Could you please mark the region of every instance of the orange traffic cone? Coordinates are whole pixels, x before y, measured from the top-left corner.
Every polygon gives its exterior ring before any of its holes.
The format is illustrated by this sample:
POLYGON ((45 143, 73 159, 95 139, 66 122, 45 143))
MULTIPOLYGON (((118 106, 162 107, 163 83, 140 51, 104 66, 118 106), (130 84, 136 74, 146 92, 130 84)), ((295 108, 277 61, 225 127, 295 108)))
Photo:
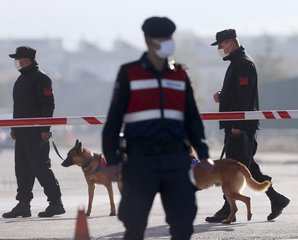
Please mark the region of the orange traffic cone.
POLYGON ((76 221, 75 237, 73 238, 76 240, 90 240, 89 234, 86 217, 84 210, 85 209, 79 209, 76 221))

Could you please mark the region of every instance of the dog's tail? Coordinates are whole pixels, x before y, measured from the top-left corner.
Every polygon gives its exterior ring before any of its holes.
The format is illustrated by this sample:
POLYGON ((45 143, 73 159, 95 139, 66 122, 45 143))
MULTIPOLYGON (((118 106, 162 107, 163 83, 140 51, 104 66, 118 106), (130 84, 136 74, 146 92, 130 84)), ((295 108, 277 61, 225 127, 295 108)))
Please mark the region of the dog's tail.
POLYGON ((268 189, 272 184, 270 181, 266 180, 262 182, 259 182, 254 179, 249 171, 246 166, 238 162, 238 165, 240 170, 243 174, 249 187, 256 191, 263 192, 267 191, 268 189))

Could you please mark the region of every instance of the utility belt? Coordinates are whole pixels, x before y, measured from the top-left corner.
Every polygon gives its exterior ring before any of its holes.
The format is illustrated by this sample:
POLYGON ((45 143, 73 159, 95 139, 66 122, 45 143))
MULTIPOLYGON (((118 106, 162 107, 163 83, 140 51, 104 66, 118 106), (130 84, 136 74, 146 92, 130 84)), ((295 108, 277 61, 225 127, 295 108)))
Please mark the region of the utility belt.
POLYGON ((188 151, 188 147, 185 143, 181 142, 182 143, 168 144, 163 144, 165 145, 160 144, 145 146, 141 144, 135 143, 129 144, 128 142, 126 152, 129 155, 151 156, 158 155, 164 155, 188 151))

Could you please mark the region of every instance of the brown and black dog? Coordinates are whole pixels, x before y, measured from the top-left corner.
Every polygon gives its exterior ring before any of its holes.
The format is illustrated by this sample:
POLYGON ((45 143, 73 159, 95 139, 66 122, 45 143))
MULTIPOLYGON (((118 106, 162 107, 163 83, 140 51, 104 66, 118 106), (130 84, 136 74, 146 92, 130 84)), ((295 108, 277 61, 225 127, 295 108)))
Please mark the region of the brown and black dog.
POLYGON ((193 168, 196 185, 199 189, 205 189, 211 187, 212 185, 221 186, 224 194, 230 206, 231 212, 227 219, 223 220, 222 223, 229 224, 231 223, 238 209, 237 208, 235 201, 239 200, 245 203, 247 208, 247 221, 251 220, 252 215, 251 211, 251 207, 250 198, 241 194, 241 190, 245 187, 245 181, 249 187, 256 191, 264 192, 268 190, 271 185, 271 181, 258 182, 253 178, 246 166, 237 161, 230 159, 222 159, 220 160, 214 160, 214 169, 210 172, 206 172, 204 168, 201 163, 197 163, 193 168))
MULTIPOLYGON (((95 184, 101 184, 105 186, 108 192, 110 203, 111 211, 109 216, 115 216, 116 214, 112 184, 111 180, 107 176, 105 171, 104 171, 107 164, 105 157, 101 154, 93 153, 89 150, 82 147, 82 143, 78 140, 76 140, 75 146, 69 151, 66 158, 61 165, 67 167, 74 165, 81 167, 88 185, 88 196, 89 194, 88 208, 85 216, 90 216, 91 212, 94 195, 95 188, 95 184)), ((119 183, 118 186, 119 189, 119 183)))

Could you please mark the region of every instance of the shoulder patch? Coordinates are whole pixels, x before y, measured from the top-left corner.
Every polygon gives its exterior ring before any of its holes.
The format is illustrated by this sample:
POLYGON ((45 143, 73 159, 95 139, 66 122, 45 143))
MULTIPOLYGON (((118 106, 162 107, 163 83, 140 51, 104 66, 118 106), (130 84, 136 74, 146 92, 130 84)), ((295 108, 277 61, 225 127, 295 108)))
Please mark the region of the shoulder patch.
POLYGON ((239 79, 239 85, 244 86, 244 85, 248 85, 249 83, 249 78, 247 77, 241 76, 239 79))
POLYGON ((43 95, 45 96, 49 96, 53 95, 53 91, 51 87, 47 88, 43 88, 43 95))

